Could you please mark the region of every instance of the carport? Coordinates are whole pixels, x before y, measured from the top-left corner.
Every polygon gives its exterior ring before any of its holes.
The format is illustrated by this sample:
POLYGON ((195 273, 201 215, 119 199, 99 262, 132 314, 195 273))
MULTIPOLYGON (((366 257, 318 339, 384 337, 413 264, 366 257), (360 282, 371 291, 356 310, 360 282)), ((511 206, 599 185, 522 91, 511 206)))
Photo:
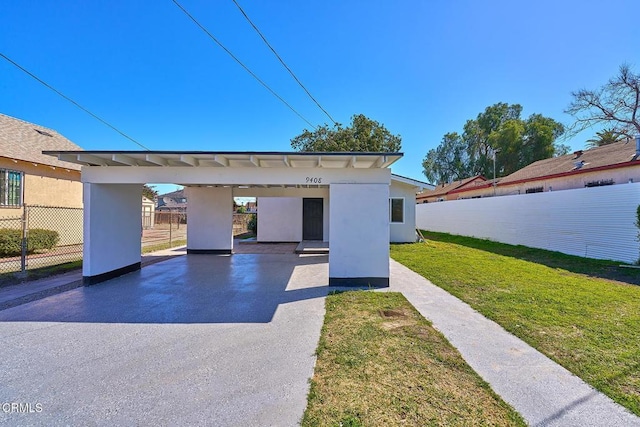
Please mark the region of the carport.
POLYGON ((328 214, 323 238, 329 242, 329 284, 333 286, 389 286, 389 188, 391 180, 390 165, 402 157, 402 153, 355 153, 241 152, 168 151, 44 151, 58 159, 82 165, 82 180, 84 188, 84 218, 83 279, 86 286, 140 269, 140 242, 142 185, 146 183, 167 183, 183 185, 187 191, 189 225, 187 233, 187 254, 231 254, 233 246, 232 227, 233 197, 300 197, 323 200, 328 214))

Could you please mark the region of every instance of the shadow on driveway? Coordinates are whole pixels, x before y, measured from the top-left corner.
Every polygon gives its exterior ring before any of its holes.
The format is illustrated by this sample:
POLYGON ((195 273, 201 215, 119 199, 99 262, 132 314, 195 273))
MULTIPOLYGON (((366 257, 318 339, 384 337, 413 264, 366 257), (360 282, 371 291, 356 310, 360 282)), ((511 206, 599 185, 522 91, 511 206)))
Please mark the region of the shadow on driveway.
POLYGON ((280 305, 313 298, 325 297, 329 291, 327 284, 327 256, 311 256, 259 254, 237 254, 232 256, 208 255, 191 255, 179 257, 149 266, 139 271, 90 287, 83 287, 0 312, 0 321, 124 323, 269 323, 280 305), (303 266, 326 264, 323 268, 316 268, 305 272, 303 277, 296 277, 303 266))

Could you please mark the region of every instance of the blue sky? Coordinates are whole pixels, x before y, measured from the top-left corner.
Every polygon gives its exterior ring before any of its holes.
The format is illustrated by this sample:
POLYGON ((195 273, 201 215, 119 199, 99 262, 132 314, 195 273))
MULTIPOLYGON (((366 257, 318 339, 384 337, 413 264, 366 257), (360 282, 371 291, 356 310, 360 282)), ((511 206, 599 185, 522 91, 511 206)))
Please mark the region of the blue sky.
MULTIPOLYGON (((570 125, 572 118, 562 112, 571 100, 570 91, 599 87, 615 74, 623 62, 640 72, 640 29, 634 22, 640 14, 639 0, 474 1, 470 0, 393 1, 237 1, 322 106, 339 122, 348 125, 351 115, 361 113, 384 124, 392 133, 402 135, 404 158, 392 167, 395 173, 423 180, 421 162, 428 150, 437 146, 445 133, 462 130, 463 123, 496 102, 520 103, 526 116, 536 112, 570 125)), ((274 97, 196 27, 171 0, 138 1, 33 0, 0 3, 0 51, 70 97, 152 150, 242 150, 289 151, 291 139, 310 126, 274 97)), ((0 58, 0 112, 55 129, 86 150, 136 150, 141 148, 111 130, 0 58)), ((246 21, 231 0, 180 0, 181 4, 246 65, 314 125, 330 121, 293 80, 246 21)), ((583 148, 593 129, 565 142, 574 149, 583 148)))

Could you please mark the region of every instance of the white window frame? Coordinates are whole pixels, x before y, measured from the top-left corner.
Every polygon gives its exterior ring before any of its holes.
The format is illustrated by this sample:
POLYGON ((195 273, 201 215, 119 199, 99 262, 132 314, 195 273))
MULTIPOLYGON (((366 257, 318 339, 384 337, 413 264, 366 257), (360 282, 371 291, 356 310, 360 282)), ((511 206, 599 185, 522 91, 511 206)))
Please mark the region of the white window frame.
POLYGON ((406 215, 405 212, 405 197, 390 197, 389 200, 389 220, 390 224, 404 224, 406 215), (392 208, 393 200, 402 200, 402 221, 393 221, 392 218, 392 208))
POLYGON ((0 175, 3 175, 2 184, 0 190, 6 203, 2 203, 0 198, 0 207, 5 208, 19 208, 23 206, 24 198, 24 173, 21 171, 14 170, 6 168, 0 168, 0 175), (10 173, 15 173, 19 175, 19 196, 18 204, 9 204, 9 183, 10 185, 9 176, 10 173))

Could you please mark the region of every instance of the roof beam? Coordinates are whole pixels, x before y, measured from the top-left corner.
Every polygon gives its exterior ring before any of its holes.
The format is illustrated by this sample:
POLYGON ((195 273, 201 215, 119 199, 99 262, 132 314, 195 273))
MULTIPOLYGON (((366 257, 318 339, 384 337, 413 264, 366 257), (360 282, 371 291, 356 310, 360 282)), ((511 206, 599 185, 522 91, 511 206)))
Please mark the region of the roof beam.
POLYGON ((255 155, 251 155, 249 159, 249 160, 255 167, 259 167, 261 166, 260 161, 255 155))
POLYGON ((184 163, 188 165, 196 167, 199 166, 199 161, 195 157, 188 155, 180 155, 180 162, 184 163))
POLYGON ((385 155, 381 156, 380 155, 376 161, 369 167, 372 168, 382 168, 385 163, 387 163, 387 156, 385 155))
POLYGON ((355 168, 355 163, 356 165, 357 160, 356 156, 351 156, 351 157, 348 163, 348 167, 351 168, 355 168))
POLYGON ((147 154, 144 159, 148 162, 153 163, 160 166, 167 166, 168 164, 167 160, 164 158, 154 154, 147 154))
MULTIPOLYGON (((61 161, 74 162, 75 162, 79 159, 77 159, 77 155, 73 154, 58 154, 57 158, 61 161)), ((16 161, 15 161, 16 163, 18 162, 16 161)))
POLYGON ((289 156, 285 155, 284 157, 283 155, 283 161, 286 167, 291 167, 290 161, 289 160, 289 156))
POLYGON ((113 154, 112 157, 112 161, 122 164, 132 166, 138 166, 138 164, 136 160, 128 156, 121 154, 113 154))
POLYGON ((221 155, 215 155, 213 161, 214 162, 224 167, 228 167, 229 165, 229 159, 221 155))
POLYGON ((78 154, 77 156, 77 160, 85 163, 91 165, 105 166, 109 164, 107 162, 106 160, 93 155, 87 154, 78 154))
POLYGON ((323 167, 322 160, 322 156, 319 155, 318 158, 317 166, 318 168, 322 168, 323 167))

